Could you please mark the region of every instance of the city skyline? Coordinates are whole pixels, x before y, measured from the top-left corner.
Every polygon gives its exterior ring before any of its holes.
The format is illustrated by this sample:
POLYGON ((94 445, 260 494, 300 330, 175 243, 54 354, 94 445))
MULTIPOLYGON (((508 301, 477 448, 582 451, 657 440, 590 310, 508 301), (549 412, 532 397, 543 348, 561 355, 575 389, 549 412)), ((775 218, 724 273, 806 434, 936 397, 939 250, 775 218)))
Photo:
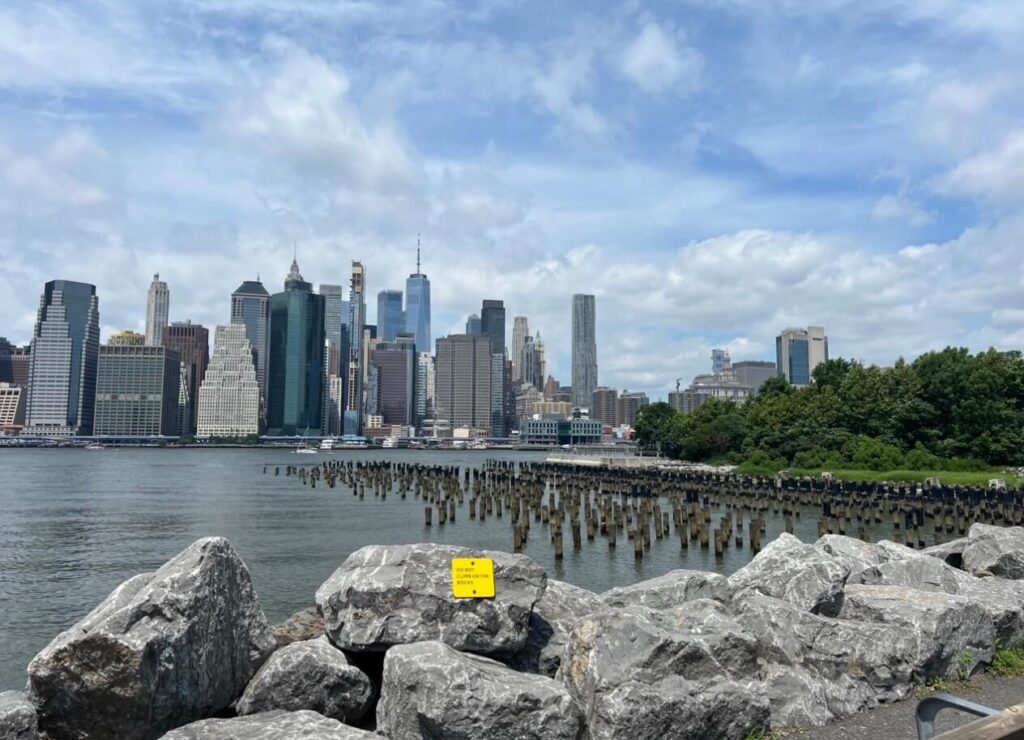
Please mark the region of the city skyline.
POLYGON ((257 3, 185 2, 163 10, 153 25, 148 3, 41 2, 0 9, 0 258, 1 332, 20 345, 32 334, 37 286, 56 278, 94 283, 103 302, 102 333, 143 328, 144 287, 157 272, 171 286, 171 316, 211 327, 225 323, 223 297, 244 280, 281 273, 295 250, 314 282, 348 285, 347 262, 361 260, 369 274, 367 302, 381 289, 401 290, 415 266, 416 235, 422 232, 423 272, 431 276, 433 338, 460 329, 482 299, 493 296, 544 333, 552 375, 568 378, 570 333, 565 304, 576 291, 598 296, 601 383, 664 396, 676 379, 702 373, 710 348, 728 348, 734 361, 771 359, 780 327, 828 326, 836 354, 881 364, 949 345, 1011 349, 1024 345, 1019 287, 1020 245, 1024 237, 1019 80, 1012 74, 1024 53, 1013 41, 1024 26, 1024 7, 991 0, 966 3, 843 1, 802 6, 786 1, 600 3, 552 15, 533 3, 427 7, 419 3, 336 5, 270 0, 257 3))

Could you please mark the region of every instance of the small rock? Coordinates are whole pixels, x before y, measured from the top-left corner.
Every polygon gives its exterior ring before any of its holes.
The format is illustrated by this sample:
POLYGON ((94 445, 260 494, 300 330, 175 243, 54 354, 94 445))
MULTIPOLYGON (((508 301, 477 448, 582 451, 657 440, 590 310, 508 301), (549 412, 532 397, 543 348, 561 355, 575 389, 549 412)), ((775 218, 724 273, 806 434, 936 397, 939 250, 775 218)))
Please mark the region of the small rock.
POLYGON ((5 691, 0 694, 0 740, 37 740, 39 736, 37 728, 36 711, 34 706, 21 691, 5 691))
POLYGON ((228 708, 273 649, 273 637, 255 594, 247 567, 224 538, 208 538, 197 541, 154 573, 137 576, 122 584, 87 616, 56 638, 29 663, 28 694, 37 708, 40 731, 56 737, 115 737, 125 740, 153 738, 170 729, 228 708))
POLYGON ((238 718, 224 719, 208 719, 190 724, 163 735, 162 740, 381 740, 379 735, 354 728, 310 711, 287 712, 283 711, 272 711, 238 718))
POLYGON ((728 601, 732 594, 732 589, 727 578, 719 574, 695 570, 677 569, 658 577, 623 587, 613 588, 603 593, 600 598, 605 605, 615 607, 638 605, 654 609, 664 609, 679 606, 688 601, 706 598, 728 601))
POLYGON ((919 637, 917 664, 918 677, 923 680, 935 677, 962 680, 970 676, 979 665, 990 663, 993 657, 995 637, 992 617, 982 607, 965 597, 934 591, 930 592, 894 586, 876 586, 847 584, 840 618, 897 625, 908 628, 919 637))
POLYGON ((672 609, 655 610, 640 606, 604 609, 579 621, 572 631, 558 675, 584 712, 590 738, 605 740, 634 740, 650 738, 741 738, 768 725, 770 708, 763 688, 754 680, 758 673, 758 642, 715 600, 696 600, 672 609))
POLYGON ((595 593, 561 581, 549 579, 544 594, 535 606, 530 618, 528 641, 523 649, 502 660, 516 670, 554 677, 561 662, 561 657, 571 629, 578 620, 603 607, 602 601, 595 593))
POLYGON ((274 710, 313 710, 327 717, 350 723, 356 722, 364 716, 372 701, 374 692, 369 678, 361 671, 350 664, 343 653, 323 636, 313 640, 295 642, 273 653, 249 684, 237 705, 238 714, 247 715, 274 710))
POLYGON ((343 649, 357 651, 383 651, 395 645, 431 640, 440 640, 459 650, 481 653, 511 653, 522 649, 527 640, 530 614, 544 592, 547 578, 543 569, 527 556, 435 544, 417 544, 396 546, 367 546, 353 553, 317 591, 316 600, 332 642, 343 649), (491 558, 494 562, 496 597, 489 599, 455 599, 452 592, 451 562, 453 558, 491 558))
POLYGON ((419 740, 423 738, 455 740, 577 740, 583 731, 579 711, 563 685, 549 678, 517 672, 490 658, 461 653, 437 640, 395 647, 386 652, 380 700, 377 709, 377 730, 392 740, 419 740))
POLYGON ((750 563, 729 577, 728 582, 735 589, 754 589, 766 595, 785 600, 812 613, 833 616, 838 613, 842 600, 843 587, 851 570, 839 560, 813 545, 803 543, 793 535, 783 533, 758 553, 750 563))
POLYGON ((315 639, 325 634, 324 622, 316 606, 311 606, 296 613, 283 622, 272 627, 273 635, 278 649, 282 648, 291 643, 315 639))
POLYGON ((975 522, 968 531, 967 540, 962 553, 963 569, 974 576, 992 576, 1003 579, 1012 580, 1024 580, 1024 527, 999 527, 975 522))

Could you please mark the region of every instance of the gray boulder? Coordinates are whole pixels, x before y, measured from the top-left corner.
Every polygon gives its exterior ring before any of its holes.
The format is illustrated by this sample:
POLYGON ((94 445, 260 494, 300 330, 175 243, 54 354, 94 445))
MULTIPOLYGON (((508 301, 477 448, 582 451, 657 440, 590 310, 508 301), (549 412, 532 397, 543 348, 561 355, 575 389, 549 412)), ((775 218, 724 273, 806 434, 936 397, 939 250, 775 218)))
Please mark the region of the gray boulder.
POLYGON ((942 592, 931 592, 894 586, 876 586, 848 584, 839 618, 903 626, 911 630, 918 640, 916 671, 921 680, 936 677, 958 680, 967 678, 981 665, 990 663, 993 656, 995 639, 993 621, 990 615, 975 602, 965 597, 942 592))
POLYGON ((377 730, 392 740, 576 740, 581 736, 582 726, 579 711, 563 685, 549 678, 517 672, 492 659, 458 652, 439 640, 392 647, 385 656, 380 700, 377 709, 377 730))
POLYGON ((317 591, 316 600, 332 642, 344 649, 356 651, 383 651, 394 645, 439 639, 457 649, 480 653, 509 653, 522 649, 527 640, 530 614, 544 592, 547 578, 543 569, 527 556, 435 544, 417 544, 396 546, 367 546, 353 553, 317 591), (455 599, 452 593, 451 562, 453 558, 491 558, 494 562, 496 593, 494 599, 455 599))
POLYGON ((197 541, 154 573, 137 576, 122 584, 86 617, 54 639, 29 664, 28 694, 38 710, 40 731, 59 737, 116 737, 125 739, 158 737, 162 732, 220 711, 234 701, 274 647, 272 635, 258 603, 247 567, 224 538, 208 538, 197 541))
POLYGON ((856 577, 860 582, 870 585, 896 586, 924 591, 940 592, 963 596, 979 606, 988 614, 994 623, 996 639, 1008 644, 1019 644, 1024 638, 1024 583, 988 578, 977 578, 955 568, 938 558, 916 554, 903 560, 887 562, 870 571, 864 571, 856 577))
POLYGON ((962 567, 963 557, 963 552, 968 541, 966 537, 962 537, 945 543, 920 550, 920 554, 938 558, 950 565, 957 568, 962 567))
POLYGON ((0 740, 37 740, 39 736, 37 728, 36 709, 21 691, 8 691, 0 693, 0 740))
POLYGON ((1012 580, 1024 580, 1024 527, 999 527, 975 522, 968 531, 967 540, 962 553, 963 569, 974 576, 993 576, 997 578, 1012 580))
POLYGON ((760 668, 757 674, 770 698, 772 725, 820 726, 834 719, 847 716, 879 704, 905 698, 911 691, 918 645, 916 637, 910 629, 900 626, 857 622, 812 614, 788 602, 748 591, 735 600, 736 623, 756 641, 760 668))
POLYGON ((535 606, 530 618, 528 641, 523 649, 507 657, 502 656, 501 660, 516 670, 554 677, 560 665, 563 651, 572 627, 578 620, 603 607, 600 597, 595 593, 561 581, 549 579, 544 594, 535 606))
POLYGON ((706 598, 728 601, 732 594, 732 589, 727 578, 719 574, 695 570, 677 569, 658 577, 627 586, 614 588, 602 593, 600 598, 605 605, 613 607, 625 607, 635 605, 644 606, 654 609, 664 609, 679 606, 688 601, 706 598))
POLYGON ((208 719, 190 724, 163 735, 162 740, 379 740, 381 736, 345 725, 335 720, 324 717, 312 711, 299 711, 293 712, 274 711, 242 717, 227 719, 208 719))
POLYGON ((238 714, 247 715, 274 710, 313 710, 327 717, 350 723, 359 721, 370 707, 375 692, 369 678, 355 666, 350 665, 344 654, 323 637, 312 640, 295 642, 274 652, 249 683, 237 705, 238 714))
POLYGON ((273 634, 277 647, 281 648, 291 643, 315 639, 325 634, 323 619, 314 605, 294 614, 283 622, 272 627, 273 634))
POLYGON ((769 704, 763 688, 754 680, 758 673, 758 642, 731 617, 721 603, 711 600, 697 600, 672 609, 654 610, 640 606, 604 609, 578 621, 571 633, 559 674, 584 713, 591 740, 652 740, 659 738, 740 738, 769 725, 769 704))
POLYGON ((813 613, 833 616, 838 613, 842 600, 843 588, 851 569, 841 561, 813 545, 803 543, 793 535, 783 533, 758 553, 750 563, 729 577, 728 582, 735 590, 753 589, 765 595, 782 599, 813 613))
POLYGON ((831 534, 820 537, 813 545, 838 560, 851 570, 850 580, 856 580, 856 576, 861 572, 891 561, 902 560, 915 555, 914 551, 904 545, 885 540, 875 543, 868 543, 858 539, 842 535, 831 534))

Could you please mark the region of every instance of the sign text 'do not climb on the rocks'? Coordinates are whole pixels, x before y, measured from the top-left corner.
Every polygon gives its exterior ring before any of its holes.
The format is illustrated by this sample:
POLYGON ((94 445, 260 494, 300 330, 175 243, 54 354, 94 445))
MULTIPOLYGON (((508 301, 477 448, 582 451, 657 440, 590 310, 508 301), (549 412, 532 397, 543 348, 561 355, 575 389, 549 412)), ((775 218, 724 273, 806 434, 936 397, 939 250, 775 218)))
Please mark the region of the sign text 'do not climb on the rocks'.
POLYGON ((452 558, 452 572, 453 594, 454 598, 493 598, 495 594, 495 585, 493 560, 486 558, 452 558))

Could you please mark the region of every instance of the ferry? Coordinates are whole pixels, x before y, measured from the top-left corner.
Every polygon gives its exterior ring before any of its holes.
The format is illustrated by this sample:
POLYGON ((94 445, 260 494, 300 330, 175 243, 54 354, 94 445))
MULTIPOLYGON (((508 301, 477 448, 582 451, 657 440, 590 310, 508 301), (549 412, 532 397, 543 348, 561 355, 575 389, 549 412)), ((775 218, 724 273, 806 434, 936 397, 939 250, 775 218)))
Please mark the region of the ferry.
POLYGON ((476 441, 469 444, 468 449, 473 450, 484 450, 488 449, 488 445, 482 441, 476 441))
POLYGON ((394 449, 397 445, 397 439, 390 437, 384 439, 381 446, 385 449, 394 449))
POLYGON ((332 451, 334 448, 334 439, 323 439, 320 444, 319 449, 323 451, 332 451))

